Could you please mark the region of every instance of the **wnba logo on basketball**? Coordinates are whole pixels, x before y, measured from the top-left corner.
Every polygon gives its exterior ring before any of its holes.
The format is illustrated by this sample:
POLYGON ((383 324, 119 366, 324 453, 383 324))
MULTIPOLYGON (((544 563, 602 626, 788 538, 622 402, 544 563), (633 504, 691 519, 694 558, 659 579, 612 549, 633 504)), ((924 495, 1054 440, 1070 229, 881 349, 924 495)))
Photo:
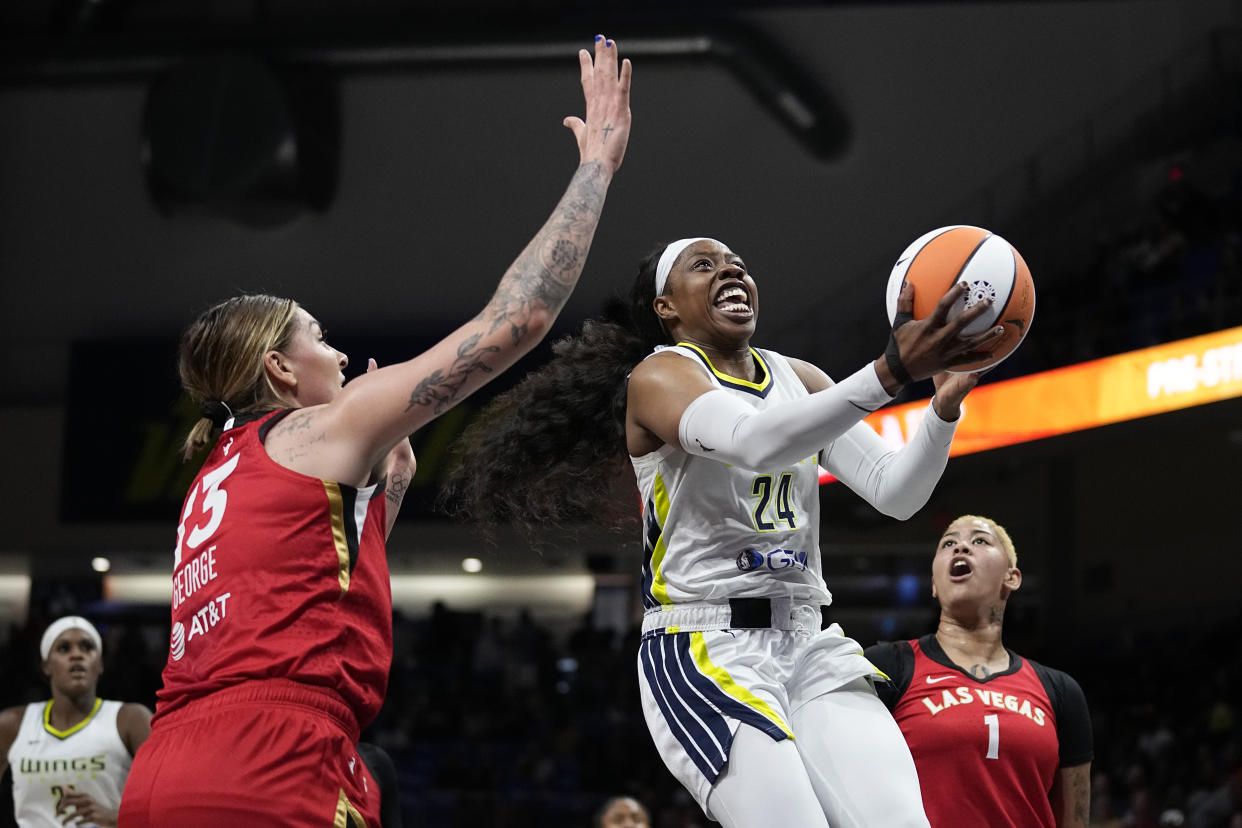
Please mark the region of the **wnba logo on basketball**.
POLYGON ((185 648, 185 626, 179 621, 173 624, 171 635, 170 644, 170 655, 174 661, 179 661, 184 656, 185 648))
POLYGON ((760 553, 751 549, 747 549, 738 554, 736 561, 736 565, 739 570, 743 572, 751 571, 763 567, 766 558, 760 553))

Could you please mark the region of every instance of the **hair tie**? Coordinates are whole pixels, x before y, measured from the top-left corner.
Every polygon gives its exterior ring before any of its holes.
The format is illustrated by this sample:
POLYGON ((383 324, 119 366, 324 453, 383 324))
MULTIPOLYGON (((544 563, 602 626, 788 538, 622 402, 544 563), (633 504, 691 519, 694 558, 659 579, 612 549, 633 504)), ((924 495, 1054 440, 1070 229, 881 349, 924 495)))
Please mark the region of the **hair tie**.
POLYGON ((223 429, 227 422, 234 417, 233 413, 229 407, 223 401, 217 400, 204 400, 199 405, 199 409, 202 416, 210 420, 215 427, 223 429))

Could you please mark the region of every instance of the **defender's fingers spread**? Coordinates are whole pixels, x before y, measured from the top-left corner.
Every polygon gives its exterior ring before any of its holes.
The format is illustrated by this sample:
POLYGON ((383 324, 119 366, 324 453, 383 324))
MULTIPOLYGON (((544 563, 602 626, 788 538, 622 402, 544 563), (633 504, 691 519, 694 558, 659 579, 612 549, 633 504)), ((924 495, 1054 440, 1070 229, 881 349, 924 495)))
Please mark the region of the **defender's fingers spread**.
POLYGON ((615 47, 615 42, 605 38, 597 44, 597 64, 601 66, 603 80, 612 81, 616 79, 618 70, 617 57, 618 51, 615 47))
POLYGON ((593 76, 593 63, 591 55, 586 49, 580 49, 578 53, 580 65, 580 81, 584 91, 587 91, 593 76))
POLYGON ((594 52, 597 63, 604 58, 608 52, 607 39, 604 35, 601 34, 596 36, 594 48, 594 52))

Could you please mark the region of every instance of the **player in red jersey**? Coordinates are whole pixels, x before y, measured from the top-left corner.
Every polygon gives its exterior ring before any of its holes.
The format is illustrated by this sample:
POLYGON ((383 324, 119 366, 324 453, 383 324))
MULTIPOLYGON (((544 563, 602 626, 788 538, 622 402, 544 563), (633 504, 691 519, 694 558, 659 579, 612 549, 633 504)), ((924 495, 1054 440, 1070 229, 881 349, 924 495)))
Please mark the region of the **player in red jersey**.
POLYGON ((379 826, 376 783, 355 751, 360 730, 375 716, 383 700, 391 658, 391 600, 384 542, 415 464, 407 437, 515 362, 546 334, 581 273, 612 177, 622 162, 629 135, 630 63, 618 59, 615 42, 599 36, 593 53, 579 52, 586 119, 565 118, 578 143, 580 164, 553 215, 513 263, 482 312, 425 353, 403 363, 369 371, 345 386, 346 356, 326 343, 320 323, 292 300, 250 295, 233 298, 206 311, 184 333, 178 359, 183 386, 206 414, 187 438, 187 456, 222 429, 186 497, 175 544, 170 651, 150 738, 136 756, 121 803, 120 826, 379 826))
POLYGON ((932 566, 933 593, 942 608, 936 632, 911 641, 879 643, 865 650, 867 657, 890 677, 891 683, 878 685, 879 695, 893 713, 914 757, 927 815, 933 828, 1053 828, 1087 828, 1089 813, 1092 730, 1083 690, 1068 674, 1023 658, 1002 643, 1003 616, 1008 597, 1022 585, 1015 548, 1006 530, 990 518, 967 515, 954 520, 942 535, 932 566))

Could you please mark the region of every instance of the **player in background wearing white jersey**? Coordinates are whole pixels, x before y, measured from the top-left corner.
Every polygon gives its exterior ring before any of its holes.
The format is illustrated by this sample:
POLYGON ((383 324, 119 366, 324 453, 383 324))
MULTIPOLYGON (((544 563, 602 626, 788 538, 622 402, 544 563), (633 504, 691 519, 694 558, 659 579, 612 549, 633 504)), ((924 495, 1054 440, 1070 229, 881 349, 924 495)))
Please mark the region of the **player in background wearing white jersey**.
POLYGON ((0 775, 7 766, 12 771, 15 820, 20 828, 51 828, 67 824, 81 826, 116 826, 118 807, 134 754, 150 733, 151 711, 141 704, 104 700, 97 696, 97 683, 103 670, 101 637, 92 623, 80 616, 66 616, 50 624, 41 640, 42 669, 50 682, 51 700, 8 708, 0 713, 0 775))
POLYGON ((869 682, 879 676, 856 643, 826 619, 831 596, 819 571, 817 460, 883 513, 905 519, 924 505, 944 469, 962 400, 978 381, 975 375, 944 372, 984 356, 1000 329, 964 339, 959 332, 988 307, 980 303, 949 321, 949 308, 963 297, 964 285, 953 286, 926 320, 912 321, 913 286, 903 289, 899 317, 885 354, 837 384, 811 364, 751 347, 759 308, 757 285, 741 258, 720 241, 693 237, 656 250, 643 264, 630 299, 636 332, 612 323, 587 323, 580 337, 555 344, 553 361, 497 400, 462 438, 463 457, 446 493, 449 508, 484 524, 508 519, 536 529, 632 508, 631 496, 609 497, 616 471, 628 453, 642 491, 645 550, 642 590, 646 611, 638 663, 645 718, 664 761, 709 816, 728 826, 926 826, 914 764, 900 733, 869 682), (861 419, 891 400, 906 382, 930 377, 935 380, 936 394, 914 439, 895 452, 861 419))

